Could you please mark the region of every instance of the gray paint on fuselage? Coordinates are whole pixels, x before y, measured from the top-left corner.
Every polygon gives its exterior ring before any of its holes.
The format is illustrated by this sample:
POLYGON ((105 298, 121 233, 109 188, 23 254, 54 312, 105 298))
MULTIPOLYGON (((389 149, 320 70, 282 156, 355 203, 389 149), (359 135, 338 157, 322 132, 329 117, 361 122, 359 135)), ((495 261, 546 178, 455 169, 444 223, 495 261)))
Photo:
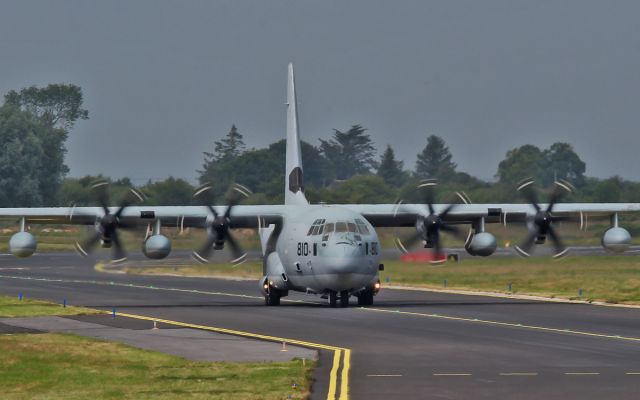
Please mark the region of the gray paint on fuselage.
POLYGON ((354 292, 372 285, 378 278, 379 254, 375 251, 379 246, 378 238, 374 228, 361 214, 339 206, 319 205, 309 205, 305 206, 291 206, 288 215, 283 216, 283 227, 277 242, 276 250, 287 278, 287 289, 320 293, 330 290, 335 291, 347 290, 354 292), (323 219, 326 223, 342 221, 353 222, 357 219, 362 220, 368 229, 369 234, 360 234, 361 240, 356 240, 356 234, 347 232, 330 234, 328 241, 322 241, 323 235, 307 235, 310 228, 317 219, 323 219), (314 256, 314 244, 316 252, 314 256))

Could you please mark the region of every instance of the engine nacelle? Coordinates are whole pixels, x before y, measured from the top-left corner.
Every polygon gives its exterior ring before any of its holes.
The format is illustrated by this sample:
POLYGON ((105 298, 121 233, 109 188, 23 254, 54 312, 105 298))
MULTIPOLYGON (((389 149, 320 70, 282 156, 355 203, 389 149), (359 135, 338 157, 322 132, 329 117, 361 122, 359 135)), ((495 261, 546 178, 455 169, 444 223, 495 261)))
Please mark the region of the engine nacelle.
POLYGON ((145 242, 143 243, 142 250, 145 256, 151 259, 161 259, 165 258, 170 254, 171 250, 171 241, 165 236, 160 234, 156 234, 151 236, 147 238, 145 242))
POLYGON ((605 232, 602 238, 602 245, 606 250, 618 253, 624 252, 630 247, 631 243, 631 236, 629 232, 625 229, 620 227, 612 227, 605 232))
POLYGON ((467 252, 471 255, 476 256, 480 256, 484 257, 489 256, 494 253, 497 247, 497 241, 494 235, 490 233, 486 232, 481 232, 475 234, 470 242, 466 247, 467 252))
POLYGON ((31 256, 36 250, 37 246, 37 241, 33 235, 28 232, 23 231, 15 234, 10 238, 9 245, 9 249, 12 254, 17 257, 23 258, 31 256))

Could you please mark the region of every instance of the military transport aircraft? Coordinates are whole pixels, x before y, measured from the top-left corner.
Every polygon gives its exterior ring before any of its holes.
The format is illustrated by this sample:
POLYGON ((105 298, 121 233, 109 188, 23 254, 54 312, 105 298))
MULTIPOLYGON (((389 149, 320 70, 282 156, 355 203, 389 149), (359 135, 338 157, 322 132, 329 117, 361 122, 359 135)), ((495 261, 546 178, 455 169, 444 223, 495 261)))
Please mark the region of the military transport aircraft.
MULTIPOLYGON (((91 236, 75 246, 84 256, 99 245, 112 249, 114 261, 122 261, 126 256, 118 233, 121 228, 146 225, 148 229, 143 245, 143 253, 150 258, 164 258, 170 254, 171 241, 161 233, 160 227, 194 227, 207 229, 208 240, 193 256, 205 263, 214 250, 221 250, 227 243, 234 257, 234 262, 241 262, 247 257, 229 230, 235 228, 257 228, 261 241, 264 275, 258 282, 267 306, 276 306, 291 290, 326 296, 331 307, 348 305, 350 296, 356 296, 360 305, 371 305, 379 289, 380 244, 375 227, 415 227, 415 234, 396 242, 402 250, 420 243, 440 253, 442 231, 462 237, 459 225, 470 227, 464 247, 471 255, 490 256, 496 249, 496 238, 485 229, 486 224, 519 221, 529 226, 529 237, 516 249, 521 255, 528 256, 535 244, 543 244, 548 236, 553 246, 555 257, 562 257, 567 251, 553 226, 560 221, 577 221, 583 226, 588 215, 609 216, 612 226, 603 234, 602 245, 610 251, 621 252, 629 248, 631 237, 627 230, 618 226, 618 213, 640 212, 640 203, 572 204, 558 203, 561 194, 571 189, 567 182, 557 182, 548 204, 538 204, 531 181, 526 181, 518 187, 530 204, 473 204, 461 193, 462 204, 433 204, 434 181, 424 181, 418 188, 424 191, 425 204, 311 205, 305 198, 293 66, 289 63, 287 97, 285 195, 283 205, 238 205, 239 197, 249 194, 249 190, 241 185, 234 185, 234 196, 226 206, 130 206, 130 202, 125 202, 118 207, 108 207, 104 181, 92 186, 102 207, 52 208, 0 208, 0 219, 14 218, 20 221, 21 230, 10 238, 10 252, 19 257, 28 257, 36 251, 36 239, 26 230, 27 224, 76 224, 96 227, 91 236)), ((195 196, 205 195, 212 187, 204 185, 195 192, 195 196)), ((133 197, 141 198, 141 194, 132 188, 133 197)))

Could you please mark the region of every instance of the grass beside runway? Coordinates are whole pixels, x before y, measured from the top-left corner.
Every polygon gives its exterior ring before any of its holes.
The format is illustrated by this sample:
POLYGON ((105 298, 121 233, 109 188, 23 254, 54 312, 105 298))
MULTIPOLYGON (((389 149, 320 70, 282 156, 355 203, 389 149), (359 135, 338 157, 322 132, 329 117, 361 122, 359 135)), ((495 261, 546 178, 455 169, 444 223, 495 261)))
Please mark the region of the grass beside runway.
POLYGON ((183 261, 174 264, 171 259, 164 261, 156 261, 146 260, 142 261, 128 262, 118 268, 126 273, 134 274, 157 275, 200 276, 226 278, 259 279, 262 275, 263 266, 261 261, 258 262, 252 261, 237 265, 226 263, 199 264, 191 262, 191 260, 183 261))
POLYGON ((64 298, 60 304, 57 304, 35 300, 23 297, 22 300, 18 297, 0 296, 0 317, 24 317, 47 316, 53 315, 60 316, 91 314, 96 313, 96 311, 80 307, 75 307, 71 306, 63 307, 64 298))
POLYGON ((3 399, 124 399, 206 399, 283 399, 287 398, 300 399, 308 397, 308 384, 313 363, 307 362, 305 367, 301 360, 276 363, 226 363, 196 362, 160 353, 138 349, 125 345, 67 334, 47 334, 0 335, 0 383, 3 399))
MULTIPOLYGON (((450 262, 440 265, 434 265, 422 263, 406 263, 395 260, 384 260, 385 270, 380 273, 382 284, 402 285, 441 289, 445 288, 507 293, 528 294, 533 295, 590 301, 601 301, 613 303, 640 304, 640 257, 608 256, 571 256, 555 261, 548 257, 537 257, 526 259, 515 257, 463 258, 460 263, 450 262)), ((234 277, 257 279, 262 275, 262 262, 249 262, 235 267, 230 264, 185 265, 165 265, 160 262, 134 263, 123 268, 127 273, 138 274, 163 274, 187 276, 234 277)))
POLYGON ((557 261, 544 257, 527 259, 502 257, 463 259, 460 263, 450 262, 436 266, 428 264, 405 263, 394 260, 385 260, 385 271, 381 272, 381 279, 384 287, 388 277, 390 285, 406 285, 441 289, 445 287, 445 279, 447 288, 533 295, 615 303, 640 304, 640 257, 606 256, 570 256, 557 261))
MULTIPOLYGON (((308 398, 314 362, 295 360, 288 362, 250 363, 197 362, 157 352, 138 349, 127 345, 68 334, 47 333, 37 334, 0 334, 0 386, 2 391, 1 399, 123 399, 177 399, 187 397, 191 399, 283 399, 288 398, 299 399, 308 398)), ((70 307, 24 298, 0 296, 0 317, 27 317, 51 315, 76 315, 96 312, 82 307, 70 307)))

